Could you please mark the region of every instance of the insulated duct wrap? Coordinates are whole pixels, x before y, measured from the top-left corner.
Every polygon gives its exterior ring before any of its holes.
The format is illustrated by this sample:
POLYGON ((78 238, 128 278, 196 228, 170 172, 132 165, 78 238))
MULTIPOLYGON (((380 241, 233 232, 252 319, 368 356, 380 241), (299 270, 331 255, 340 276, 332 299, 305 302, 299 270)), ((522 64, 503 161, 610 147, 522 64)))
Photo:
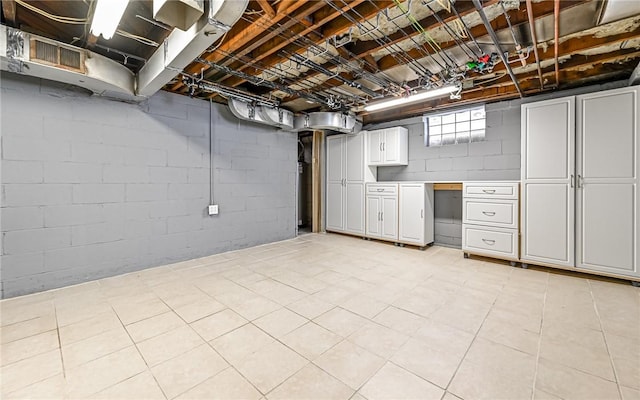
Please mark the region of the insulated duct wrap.
POLYGON ((294 120, 294 131, 313 130, 331 130, 344 133, 357 134, 362 128, 362 121, 351 114, 347 114, 339 112, 315 112, 298 116, 294 120))

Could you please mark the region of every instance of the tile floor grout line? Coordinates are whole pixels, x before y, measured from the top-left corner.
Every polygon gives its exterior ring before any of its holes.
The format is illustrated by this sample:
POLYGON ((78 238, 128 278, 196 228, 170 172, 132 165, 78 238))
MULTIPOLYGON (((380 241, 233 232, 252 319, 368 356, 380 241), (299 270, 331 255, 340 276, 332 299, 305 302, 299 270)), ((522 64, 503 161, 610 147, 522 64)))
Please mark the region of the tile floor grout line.
POLYGON ((600 328, 607 352, 611 366, 613 372, 616 385, 620 399, 623 399, 621 384, 619 380, 617 371, 616 366, 613 360, 613 356, 610 351, 605 331, 599 311, 597 305, 597 301, 593 293, 593 289, 590 278, 586 280, 589 287, 589 292, 592 300, 592 304, 597 317, 600 328))
MULTIPOLYGON (((138 345, 132 337, 126 328, 126 325, 122 321, 116 311, 110 303, 110 306, 121 324, 123 328, 129 337, 138 354, 142 360, 145 364, 149 373, 153 378, 156 384, 165 398, 165 399, 169 399, 163 388, 162 388, 152 371, 150 366, 138 347, 138 345)), ((132 377, 126 379, 112 385, 107 388, 103 389, 103 391, 125 381, 132 377)), ((134 375, 135 376, 139 375, 139 374, 145 372, 143 371, 138 374, 134 375)))
POLYGON ((64 358, 62 350, 62 345, 60 335, 60 329, 58 320, 57 315, 57 309, 56 305, 54 301, 52 301, 53 310, 54 312, 54 316, 56 323, 56 328, 58 343, 58 349, 60 353, 61 365, 62 369, 62 373, 64 381, 66 382, 66 369, 64 361, 64 358))
POLYGON ((545 292, 543 298, 543 304, 541 316, 539 337, 538 340, 536 355, 534 374, 532 385, 532 389, 531 400, 535 399, 536 388, 537 382, 538 372, 540 360, 540 355, 543 335, 543 331, 545 319, 544 314, 546 307, 546 303, 549 284, 550 274, 546 271, 545 292))

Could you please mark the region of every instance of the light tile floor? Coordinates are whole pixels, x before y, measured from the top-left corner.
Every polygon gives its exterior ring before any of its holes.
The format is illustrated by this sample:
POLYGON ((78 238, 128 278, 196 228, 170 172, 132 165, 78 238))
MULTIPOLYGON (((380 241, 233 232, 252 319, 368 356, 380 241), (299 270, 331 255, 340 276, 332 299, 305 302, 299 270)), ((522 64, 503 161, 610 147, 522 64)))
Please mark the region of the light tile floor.
POLYGON ((0 302, 0 397, 4 399, 70 398, 117 399, 469 399, 640 399, 640 290, 625 282, 541 269, 522 270, 499 262, 463 258, 461 251, 437 246, 423 251, 337 235, 304 235, 295 239, 174 264, 0 302))

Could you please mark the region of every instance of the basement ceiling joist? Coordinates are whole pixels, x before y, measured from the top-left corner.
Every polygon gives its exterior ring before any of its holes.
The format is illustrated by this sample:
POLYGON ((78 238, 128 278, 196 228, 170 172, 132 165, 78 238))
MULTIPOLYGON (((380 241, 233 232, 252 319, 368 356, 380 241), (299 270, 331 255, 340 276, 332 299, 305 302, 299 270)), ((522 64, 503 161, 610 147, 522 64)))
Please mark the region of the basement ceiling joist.
MULTIPOLYGON (((250 2, 242 18, 216 43, 184 70, 185 74, 276 101, 294 112, 335 109, 360 113, 366 122, 376 122, 464 104, 518 97, 516 87, 496 53, 498 46, 504 50, 514 75, 525 96, 538 93, 628 77, 640 60, 640 1, 564 0, 532 0, 530 10, 525 0, 485 0, 480 3, 500 43, 494 43, 471 0, 256 0, 250 2), (453 82, 463 86, 459 99, 442 98, 393 110, 366 114, 361 107, 373 99, 400 95, 453 82), (554 32, 558 26, 557 72, 554 32), (540 59, 539 74, 534 52, 535 45, 540 59), (537 44, 533 41, 530 25, 534 25, 537 44), (487 54, 493 61, 486 65, 481 64, 487 54)), ((91 50, 123 63, 134 72, 138 71, 168 35, 171 29, 152 19, 152 0, 131 1, 119 26, 120 33, 108 41, 93 37, 88 32, 96 0, 68 1, 2 0, 2 23, 7 25, 91 50), (77 24, 64 23, 50 16, 75 17, 77 24)), ((224 97, 187 86, 179 75, 165 90, 225 102, 224 97)))

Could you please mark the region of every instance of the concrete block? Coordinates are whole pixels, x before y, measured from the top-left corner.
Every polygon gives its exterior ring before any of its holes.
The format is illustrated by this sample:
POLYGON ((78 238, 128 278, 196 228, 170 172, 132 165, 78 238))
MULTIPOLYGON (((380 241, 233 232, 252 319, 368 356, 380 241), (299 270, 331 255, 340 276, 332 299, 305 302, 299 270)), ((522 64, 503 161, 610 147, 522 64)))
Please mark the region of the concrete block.
POLYGON ((102 166, 98 164, 79 163, 69 162, 44 162, 44 182, 49 183, 100 183, 102 180, 102 166))
POLYGON ((189 232, 198 231, 202 229, 202 221, 205 217, 203 215, 193 214, 193 215, 170 217, 167 220, 167 233, 170 234, 181 232, 189 232))
POLYGON ((114 222, 111 221, 97 224, 85 224, 71 227, 72 233, 72 246, 81 246, 90 244, 110 242, 120 240, 124 238, 124 223, 117 221, 114 222))
POLYGON ((168 161, 167 165, 174 167, 204 167, 209 164, 204 161, 203 155, 187 151, 169 151, 168 154, 168 161))
POLYGON ((72 161, 86 163, 118 164, 122 164, 124 161, 124 147, 99 144, 72 142, 71 147, 72 161))
POLYGON ((521 108, 518 104, 518 106, 509 108, 502 111, 502 119, 503 125, 521 125, 521 108))
POLYGON ((457 238, 462 238, 462 226, 459 222, 458 224, 454 223, 436 223, 434 226, 434 234, 435 232, 439 235, 457 238))
POLYGON ((465 157, 469 154, 468 144, 458 144, 439 146, 439 152, 438 156, 441 158, 465 157))
POLYGON ((514 139, 503 140, 502 143, 502 154, 506 155, 509 154, 521 154, 521 140, 519 136, 518 138, 514 139))
POLYGON ((520 169, 504 170, 496 169, 496 170, 469 171, 468 181, 469 180, 520 180, 520 169))
POLYGON ((161 166, 166 166, 168 162, 167 150, 161 149, 149 149, 127 148, 123 148, 124 156, 124 164, 127 165, 161 166))
POLYGON ((129 220, 125 222, 124 233, 125 239, 138 238, 151 238, 155 236, 163 235, 167 235, 167 219, 147 219, 145 220, 129 220))
POLYGON ((484 158, 480 156, 473 157, 467 157, 453 158, 453 170, 465 170, 463 171, 472 170, 479 170, 483 169, 483 164, 484 158))
POLYGON ((432 159, 426 161, 426 171, 430 172, 431 171, 447 171, 452 170, 453 164, 453 158, 440 158, 438 159, 432 159))
POLYGON ((210 174, 210 168, 188 168, 188 176, 187 183, 209 183, 211 179, 210 174))
POLYGON ((73 204, 99 203, 115 203, 124 201, 125 195, 125 184, 77 184, 73 186, 73 204))
POLYGON ((148 108, 147 112, 152 115, 176 118, 181 119, 187 119, 188 112, 187 114, 188 107, 175 96, 167 96, 162 95, 158 96, 153 96, 149 99, 147 104, 148 108))
POLYGON ((502 154, 501 141, 483 141, 481 142, 475 142, 469 144, 469 156, 480 156, 493 155, 497 155, 502 154))
POLYGON ((106 221, 102 204, 68 204, 70 205, 49 206, 43 207, 44 219, 44 227, 58 227, 97 223, 106 221))
POLYGON ((187 168, 171 167, 149 167, 149 174, 150 178, 149 182, 154 183, 187 183, 188 170, 187 168))
POLYGON ((3 154, 3 160, 19 160, 42 161, 69 161, 71 158, 71 147, 69 143, 52 141, 47 140, 12 136, 6 136, 2 138, 3 154))
POLYGON ((72 138, 72 127, 73 121, 70 119, 61 119, 60 117, 52 116, 43 116, 43 135, 45 139, 55 141, 70 141, 72 138))
POLYGON ((209 189, 208 185, 198 184, 188 184, 170 183, 168 190, 168 200, 187 199, 203 199, 208 203, 209 193, 209 189))
POLYGON ((44 266, 44 252, 32 252, 34 253, 10 254, 4 254, 2 257, 2 279, 4 284, 8 281, 43 272, 44 266))
POLYGON ((2 183, 8 184, 13 183, 39 183, 43 182, 43 163, 38 161, 16 161, 2 160, 2 183))
POLYGON ((155 201, 167 199, 167 184, 159 183, 155 184, 137 183, 130 184, 126 184, 126 202, 149 201, 155 201))
POLYGON ((145 166, 134 166, 112 165, 103 165, 103 182, 108 183, 148 183, 150 180, 149 168, 145 166))
POLYGON ((0 210, 2 224, 0 227, 3 232, 30 229, 44 228, 44 224, 43 207, 5 207, 0 210))
MULTIPOLYGON (((144 209, 139 212, 144 212, 146 208, 150 218, 166 218, 172 216, 176 216, 189 215, 190 211, 185 200, 179 199, 181 200, 173 200, 157 201, 146 203, 139 203, 142 208, 144 209)), ((131 207, 131 204, 126 204, 127 208, 131 207)), ((129 215, 128 218, 132 218, 129 215)))
POLYGON ((5 114, 3 112, 2 131, 2 135, 6 137, 13 136, 17 136, 23 138, 42 139, 44 126, 43 117, 32 113, 16 112, 17 113, 5 114))
POLYGON ((217 182, 223 183, 242 184, 246 183, 246 170, 237 170, 219 169, 216 170, 215 178, 217 178, 217 182))
POLYGON ((421 180, 446 181, 462 181, 467 180, 468 171, 455 171, 428 171, 424 176, 419 179, 421 180))
POLYGON ((71 229, 66 227, 59 228, 48 228, 11 231, 3 233, 4 243, 4 250, 5 254, 15 254, 37 252, 70 246, 71 244, 71 229))
POLYGON ((65 184, 3 184, 4 194, 3 207, 21 207, 47 205, 52 205, 67 204, 71 202, 72 198, 72 186, 65 184))
POLYGON ((520 168, 520 157, 519 153, 514 155, 488 156, 484 158, 484 169, 489 170, 515 170, 520 168))

